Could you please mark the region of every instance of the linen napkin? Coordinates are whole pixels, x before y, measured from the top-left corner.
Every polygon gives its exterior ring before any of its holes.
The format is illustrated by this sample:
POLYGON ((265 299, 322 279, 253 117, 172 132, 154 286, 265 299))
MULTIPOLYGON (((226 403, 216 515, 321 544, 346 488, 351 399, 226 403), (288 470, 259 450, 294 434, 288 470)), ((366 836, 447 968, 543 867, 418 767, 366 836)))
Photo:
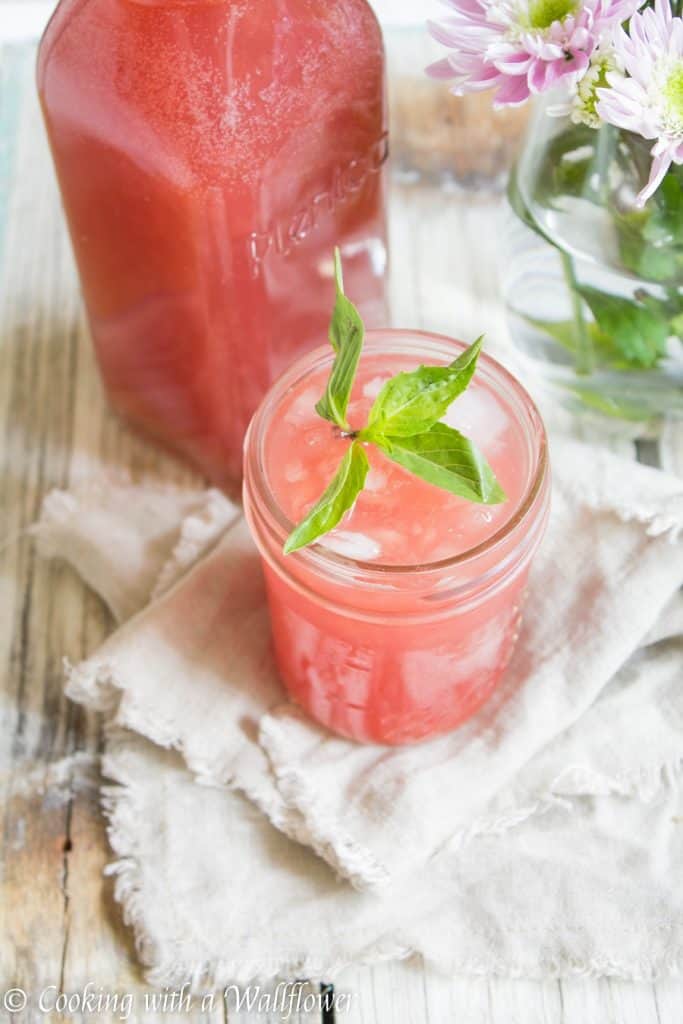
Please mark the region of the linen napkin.
POLYGON ((683 947, 683 899, 677 879, 683 852, 682 799, 675 787, 659 785, 658 798, 646 803, 627 797, 601 796, 572 798, 499 835, 489 833, 464 846, 455 857, 445 851, 403 884, 372 893, 339 883, 320 858, 274 829, 252 803, 234 791, 197 785, 178 754, 159 748, 131 733, 111 735, 102 769, 116 784, 106 788, 104 803, 114 855, 115 895, 135 933, 138 951, 151 984, 178 986, 188 982, 197 991, 280 976, 331 980, 346 966, 421 953, 429 967, 442 971, 543 978, 584 974, 646 979, 680 971, 683 947))
POLYGON ((554 445, 556 484, 549 534, 534 568, 524 630, 504 686, 470 724, 448 737, 403 750, 355 746, 319 730, 285 702, 269 654, 264 600, 254 552, 241 520, 225 498, 182 495, 191 514, 178 516, 179 541, 163 560, 159 533, 119 515, 132 501, 124 484, 49 499, 39 531, 41 549, 67 557, 99 590, 112 594, 112 574, 131 605, 140 600, 139 578, 170 584, 214 537, 218 544, 164 594, 122 627, 90 660, 70 671, 68 693, 108 713, 117 730, 104 769, 122 785, 107 793, 113 846, 119 855, 119 891, 157 981, 191 974, 196 983, 285 969, 326 970, 349 960, 421 950, 445 966, 535 974, 577 968, 635 975, 666 969, 682 952, 680 908, 670 904, 665 874, 679 838, 668 808, 656 803, 676 776, 681 755, 680 645, 667 637, 680 626, 675 608, 660 616, 683 580, 683 549, 677 541, 683 519, 683 486, 673 479, 577 443, 554 445), (125 523, 139 570, 127 571, 104 526, 108 507, 125 523), (188 831, 184 807, 194 802, 206 829, 188 831), (121 726, 179 754, 161 754, 136 737, 120 738, 121 726), (648 843, 657 818, 660 864, 655 872, 648 843), (608 892, 618 896, 600 924, 593 910, 608 892), (358 893, 335 880, 323 860, 363 890, 358 893), (625 859, 638 888, 623 884, 625 859), (286 935, 272 925, 287 914, 286 935), (615 943, 624 924, 631 939, 615 943), (283 837, 310 846, 318 858, 283 837), (545 878, 545 899, 539 899, 539 878, 545 878), (197 788, 193 776, 217 788, 197 788), (149 879, 161 866, 162 883, 149 879), (655 641, 627 660, 647 639, 655 641))

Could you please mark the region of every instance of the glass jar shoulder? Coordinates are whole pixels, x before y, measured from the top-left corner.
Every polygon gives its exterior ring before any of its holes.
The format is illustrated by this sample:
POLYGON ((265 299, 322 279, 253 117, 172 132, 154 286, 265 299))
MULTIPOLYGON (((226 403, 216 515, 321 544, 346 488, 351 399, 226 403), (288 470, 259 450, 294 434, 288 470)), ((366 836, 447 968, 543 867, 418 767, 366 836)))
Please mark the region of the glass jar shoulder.
POLYGON ((257 5, 243 0, 60 0, 48 24, 39 49, 39 79, 53 60, 65 61, 70 58, 74 73, 79 66, 78 53, 90 65, 104 52, 113 56, 134 59, 129 49, 132 40, 143 45, 149 36, 157 48, 150 53, 152 65, 161 64, 170 40, 182 61, 178 71, 184 69, 183 54, 198 49, 209 71, 211 64, 227 56, 233 60, 225 72, 237 78, 245 71, 257 80, 266 71, 283 73, 287 66, 302 73, 308 67, 312 70, 326 59, 330 50, 345 50, 349 71, 356 62, 348 47, 351 42, 356 42, 358 57, 369 62, 383 60, 383 41, 378 21, 367 0, 346 0, 332 5, 325 0, 260 0, 257 5), (321 47, 314 52, 313 43, 321 47))
POLYGON ((383 53, 380 29, 365 0, 347 0, 337 5, 308 0, 260 0, 258 5, 230 0, 63 0, 41 42, 37 78, 43 105, 54 132, 63 123, 85 138, 115 140, 115 148, 146 147, 152 155, 167 146, 191 176, 223 180, 225 171, 243 181, 293 148, 305 153, 316 147, 339 148, 338 138, 346 139, 352 155, 383 134, 383 53))

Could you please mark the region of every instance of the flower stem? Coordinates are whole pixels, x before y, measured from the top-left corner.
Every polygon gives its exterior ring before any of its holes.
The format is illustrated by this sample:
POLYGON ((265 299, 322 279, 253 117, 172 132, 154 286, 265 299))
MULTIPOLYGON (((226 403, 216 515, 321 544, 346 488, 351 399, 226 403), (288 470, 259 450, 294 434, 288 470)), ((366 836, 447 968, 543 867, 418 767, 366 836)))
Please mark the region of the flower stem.
POLYGON ((578 290, 578 281, 576 277, 573 260, 569 254, 564 251, 560 250, 560 255, 565 279, 570 295, 576 340, 576 372, 580 375, 588 375, 593 371, 594 363, 592 345, 585 320, 583 302, 578 290))
POLYGON ((598 131, 596 144, 597 174, 599 185, 599 199, 603 206, 607 204, 609 192, 609 170, 614 154, 616 133, 611 125, 603 124, 598 131))

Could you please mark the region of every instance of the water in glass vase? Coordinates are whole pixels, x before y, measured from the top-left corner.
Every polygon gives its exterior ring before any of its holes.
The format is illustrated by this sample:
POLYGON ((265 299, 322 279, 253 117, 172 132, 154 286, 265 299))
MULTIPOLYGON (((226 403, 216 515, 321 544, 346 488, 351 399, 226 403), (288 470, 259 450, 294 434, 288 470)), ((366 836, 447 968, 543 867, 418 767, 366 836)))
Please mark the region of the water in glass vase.
POLYGON ((509 191, 505 292, 512 335, 520 351, 531 360, 566 405, 634 422, 643 433, 652 428, 662 415, 683 413, 683 174, 673 167, 655 196, 640 210, 634 200, 649 172, 649 145, 636 136, 605 126, 597 130, 549 117, 542 106, 537 114, 509 191))

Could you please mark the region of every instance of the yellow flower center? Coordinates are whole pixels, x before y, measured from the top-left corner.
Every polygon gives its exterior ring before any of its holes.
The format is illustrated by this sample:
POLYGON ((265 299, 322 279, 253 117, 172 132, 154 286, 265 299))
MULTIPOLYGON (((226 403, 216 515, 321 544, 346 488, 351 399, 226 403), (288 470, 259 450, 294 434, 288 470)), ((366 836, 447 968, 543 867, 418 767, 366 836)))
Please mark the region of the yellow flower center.
POLYGON ((596 109, 598 100, 597 89, 608 87, 607 78, 608 72, 614 69, 615 64, 612 58, 608 56, 600 56, 593 59, 592 65, 579 83, 572 113, 572 119, 577 123, 582 123, 594 128, 599 128, 601 121, 596 109))
POLYGON ((683 124, 683 62, 679 62, 669 74, 663 88, 663 96, 668 114, 683 124))
POLYGON ((578 5, 576 0, 531 0, 528 10, 528 22, 530 28, 542 30, 549 28, 555 21, 562 21, 569 15, 574 13, 578 5))

